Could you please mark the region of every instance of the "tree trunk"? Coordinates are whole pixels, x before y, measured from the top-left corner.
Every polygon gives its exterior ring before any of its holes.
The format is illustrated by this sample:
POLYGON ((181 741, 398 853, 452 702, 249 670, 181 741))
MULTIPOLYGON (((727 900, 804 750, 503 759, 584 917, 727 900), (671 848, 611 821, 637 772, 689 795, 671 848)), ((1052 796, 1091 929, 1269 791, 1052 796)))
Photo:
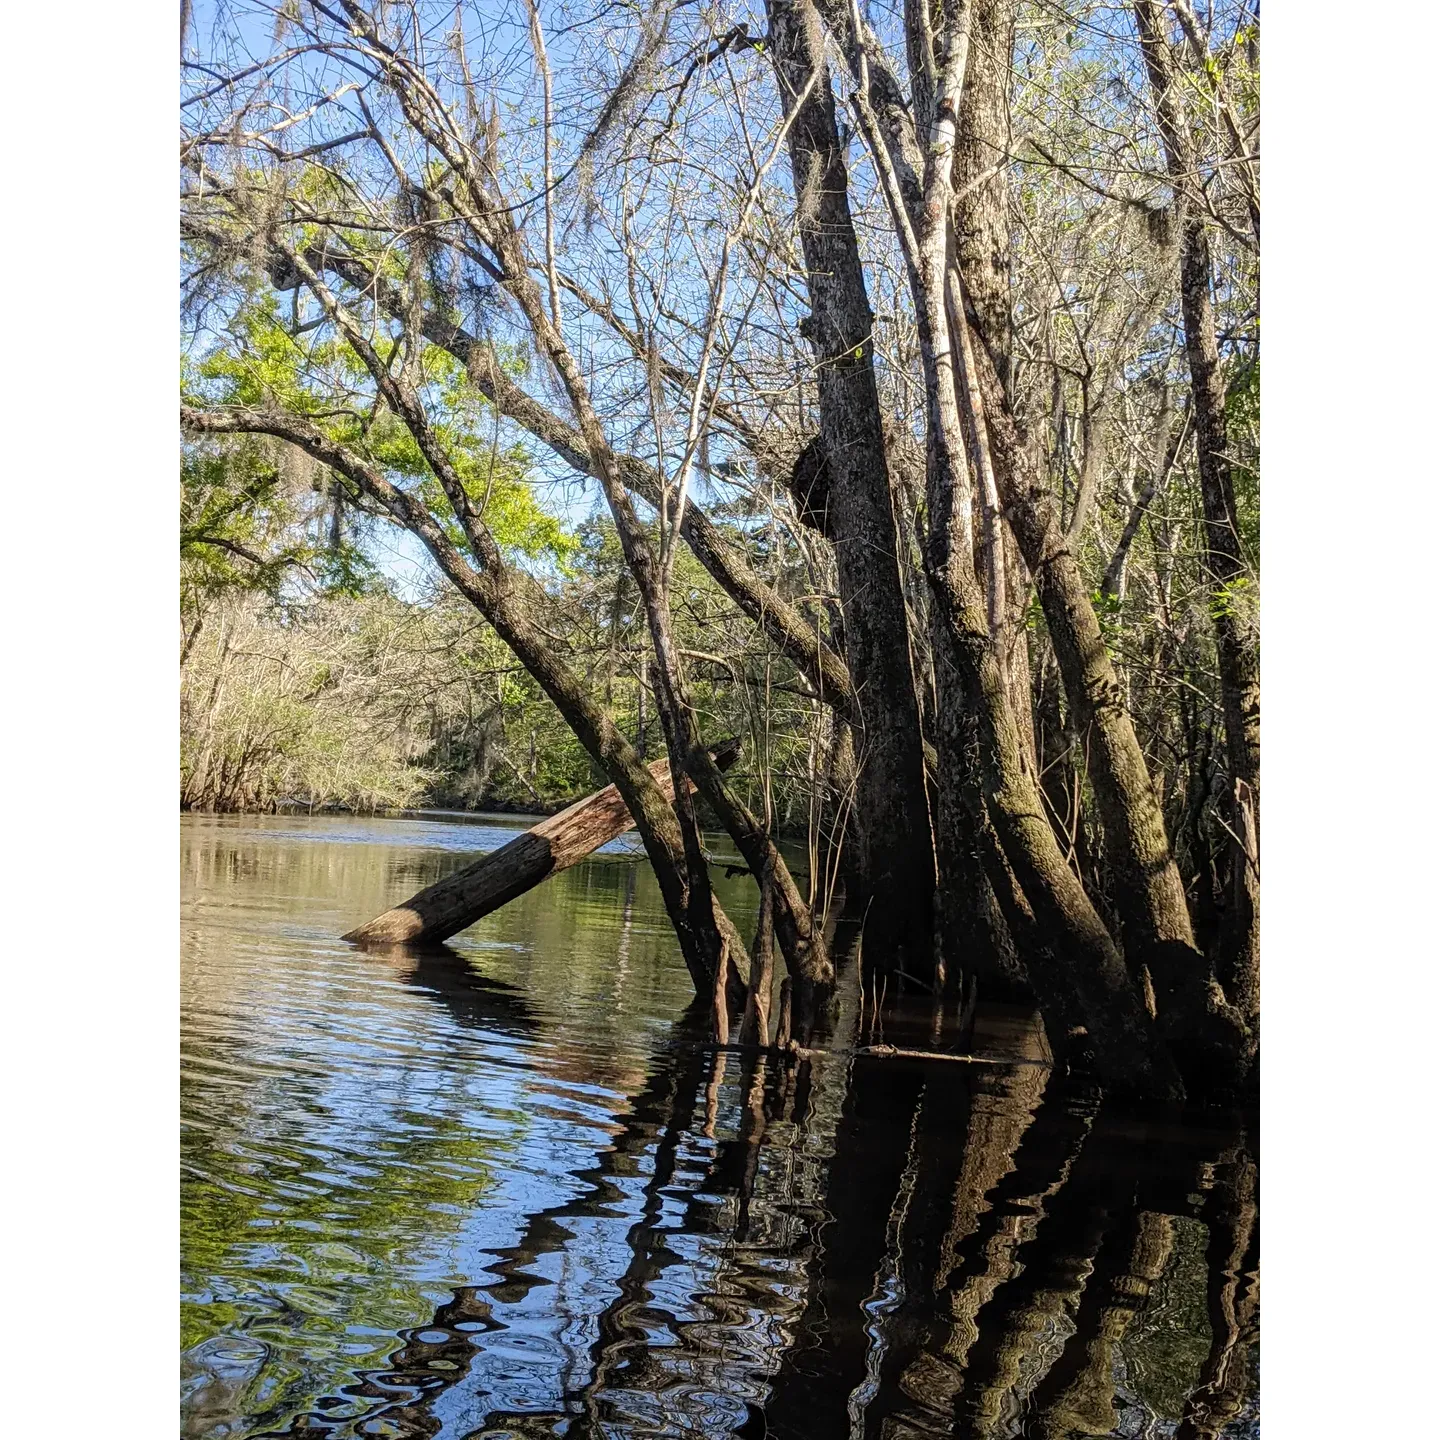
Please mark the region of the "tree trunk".
POLYGON ((760 907, 751 955, 750 979, 739 1037, 740 1044, 766 1046, 769 1042, 769 1021, 774 969, 773 901, 771 886, 762 878, 760 907))
POLYGON ((1259 743, 1259 653, 1238 613, 1237 595, 1249 578, 1242 550, 1229 454, 1226 399, 1211 292, 1211 257, 1204 217, 1195 192, 1197 164, 1163 14, 1156 0, 1136 0, 1135 15, 1178 213, 1181 305, 1194 404, 1198 467, 1206 530, 1205 563, 1211 586, 1211 610, 1218 654, 1227 752, 1232 788, 1227 820, 1232 829, 1230 903, 1227 909, 1224 968, 1249 1018, 1258 1013, 1258 913, 1259 743), (1247 831, 1254 831, 1254 846, 1247 842, 1247 831))
POLYGON ((774 932, 800 993, 797 998, 801 1012, 811 1018, 814 1005, 825 999, 834 980, 834 971, 824 940, 775 841, 764 826, 723 781, 721 770, 709 751, 700 746, 694 730, 693 712, 687 706, 681 718, 688 750, 686 764, 696 786, 707 799, 746 860, 761 889, 769 894, 773 914, 774 932))
MULTIPOLYGON (((569 806, 478 861, 450 875, 341 937, 356 944, 436 944, 454 935, 634 827, 635 822, 617 788, 613 784, 569 806)), ((674 795, 667 759, 651 763, 649 771, 666 800, 674 795)), ((727 769, 740 754, 740 741, 731 739, 710 752, 716 766, 727 769)))
POLYGON ((1018 947, 1030 936, 1010 922, 990 870, 1003 870, 1000 883, 1009 896, 1016 883, 987 819, 977 756, 979 741, 972 717, 961 717, 967 732, 962 745, 976 760, 960 778, 961 786, 936 786, 936 847, 942 878, 936 910, 940 933, 939 954, 945 969, 945 993, 956 996, 966 974, 984 980, 986 1000, 1015 1001, 1032 995, 1018 947))
POLYGON ((928 977, 931 972, 931 918, 935 873, 921 739, 886 448, 873 369, 873 320, 848 203, 846 165, 839 139, 828 69, 794 0, 768 0, 771 52, 782 100, 788 109, 817 71, 818 76, 787 134, 811 310, 801 327, 816 356, 821 435, 831 479, 829 516, 837 564, 850 677, 864 726, 855 728, 859 772, 856 814, 864 879, 870 897, 864 949, 866 963, 928 977))
MULTIPOLYGON (((721 772, 701 743, 674 634, 669 602, 669 563, 650 538, 620 477, 620 463, 606 438, 579 365, 545 307, 538 287, 527 270, 523 242, 509 210, 489 216, 487 240, 506 261, 507 288, 525 315, 534 338, 549 359, 572 404, 585 445, 606 497, 630 574, 640 593, 652 644, 657 714, 665 737, 673 786, 673 809, 679 821, 685 859, 690 919, 703 951, 714 956, 708 968, 715 978, 717 1031, 724 1036, 728 1025, 725 995, 730 989, 737 1005, 744 1002, 735 961, 741 949, 735 930, 713 896, 687 774, 703 792, 756 873, 772 884, 777 937, 810 1009, 814 989, 826 987, 834 977, 823 944, 780 852, 767 831, 725 785, 721 772)), ((471 179, 472 198, 484 209, 483 188, 471 179)))
MULTIPOLYGON (((1003 175, 985 175, 1008 150, 1008 96, 998 75, 988 95, 982 88, 970 93, 964 106, 955 180, 961 234, 991 233, 991 243, 957 247, 963 290, 983 345, 977 346, 976 365, 997 477, 1010 526, 1035 581, 1076 724, 1082 736, 1104 836, 1129 968, 1138 977, 1148 969, 1166 1039, 1188 1050, 1186 1068, 1200 1075, 1219 1070, 1228 1081, 1250 1052, 1252 1039, 1238 1014, 1227 1005, 1196 946, 1184 892, 1159 805, 1095 612, 1088 586, 1065 539, 1052 498, 1027 453, 1005 388, 1007 320, 1003 331, 999 317, 1004 251, 999 239, 1007 201, 1003 175)), ((971 42, 974 51, 1008 63, 1014 0, 994 0, 977 8, 971 42)))
POLYGON ((951 629, 946 660, 963 667, 967 702, 978 715, 987 806, 1006 859, 1035 918, 1041 953, 1022 946, 1022 962, 1052 1025, 1057 1017, 1053 1005, 1046 1006, 1046 993, 1059 990, 1082 1015, 1103 1074, 1118 1086, 1158 1095, 1182 1093, 1177 1076, 1105 925, 1059 849, 1033 777, 1022 764, 1019 740, 1005 700, 1002 677, 984 634, 983 609, 976 594, 950 609, 944 620, 951 629))
POLYGON ((1143 966, 1153 983, 1158 1017, 1168 1041, 1185 1052, 1184 1069, 1207 1081, 1233 1082, 1253 1053, 1253 1039, 1239 1014, 1227 1003, 1196 943, 1182 883, 1172 852, 1161 809, 1083 575, 1062 534, 1051 495, 1031 465, 996 372, 981 355, 978 362, 997 470, 1010 523, 1036 583, 1077 731, 1081 736, 1104 839, 1129 967, 1138 977, 1143 966))
MULTIPOLYGON (((949 821, 966 802, 966 777, 979 769, 988 815, 1019 890, 1015 920, 1032 929, 1040 947, 1021 945, 1022 961, 1052 1026, 1061 1019, 1046 993, 1083 1016, 1102 1074, 1121 1087, 1177 1096, 1183 1089, 1110 935, 1061 852, 1045 815, 1033 769, 1026 767, 967 540, 957 518, 957 497, 947 484, 950 471, 931 470, 927 500, 930 527, 925 560, 933 594, 932 629, 942 726, 938 737, 942 813, 949 821), (966 714, 973 718, 978 744, 966 746, 966 714)), ((996 868, 989 878, 1003 905, 1007 880, 996 868)), ((975 826, 983 829, 985 816, 973 816, 975 826)))
POLYGON ((1003 387, 1009 389, 1011 333, 1009 194, 1003 163, 1009 151, 1011 63, 1015 0, 977 0, 971 28, 971 54, 968 79, 958 113, 954 186, 957 193, 955 237, 956 254, 980 340, 993 361, 1003 387), (977 184, 978 176, 991 175, 977 184))
POLYGON ((1006 648, 1005 675, 1025 761, 1039 774, 1039 762, 1035 732, 1036 701, 1031 676, 1031 645, 1025 624, 1031 596, 1031 581, 1012 533, 1007 526, 1000 533, 1005 558, 1007 607, 1003 638, 1006 648))

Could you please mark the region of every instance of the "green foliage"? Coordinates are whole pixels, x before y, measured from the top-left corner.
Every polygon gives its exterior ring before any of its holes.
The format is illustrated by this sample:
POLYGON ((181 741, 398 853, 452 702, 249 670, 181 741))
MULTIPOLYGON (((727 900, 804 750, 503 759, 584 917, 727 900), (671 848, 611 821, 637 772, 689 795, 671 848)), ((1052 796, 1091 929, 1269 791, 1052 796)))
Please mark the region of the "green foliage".
POLYGON ((1043 608, 1037 594, 1032 590, 1029 596, 1024 614, 1023 627, 1026 631, 1032 634, 1037 634, 1041 632, 1045 624, 1044 619, 1043 608))
MULTIPOLYGON (((307 418, 330 437, 378 465, 397 486, 417 494, 434 513, 457 547, 466 541, 441 486, 404 423, 377 399, 369 374, 349 345, 321 330, 300 334, 282 319, 280 298, 271 292, 245 298, 231 314, 225 336, 184 370, 181 393, 193 403, 276 409, 307 418)), ((564 525, 540 504, 529 485, 530 460, 522 445, 503 441, 496 412, 468 382, 462 366, 448 353, 428 345, 413 356, 403 355, 400 339, 382 331, 372 342, 390 364, 407 368, 432 418, 435 434, 461 482, 502 551, 513 558, 548 562, 563 570, 576 545, 564 525)))
POLYGON ((1257 588, 1249 576, 1241 576, 1216 588, 1211 597, 1211 613, 1214 618, 1228 617, 1243 624, 1250 624, 1257 605, 1257 588))
POLYGON ((1113 645, 1121 633, 1123 605, 1119 596, 1098 589, 1092 592, 1091 598, 1102 633, 1107 645, 1113 645))
POLYGON ((180 546, 183 591, 187 597, 250 590, 276 598, 297 582, 333 592, 358 593, 373 581, 373 566, 360 549, 337 534, 327 544, 320 521, 326 502, 318 496, 319 482, 279 445, 257 436, 187 447, 181 461, 180 546))
POLYGON ((1227 433, 1232 459, 1232 473, 1241 543, 1253 563, 1259 552, 1260 538, 1259 490, 1260 484, 1260 368, 1258 360, 1246 360, 1232 370, 1226 394, 1226 413, 1227 433))

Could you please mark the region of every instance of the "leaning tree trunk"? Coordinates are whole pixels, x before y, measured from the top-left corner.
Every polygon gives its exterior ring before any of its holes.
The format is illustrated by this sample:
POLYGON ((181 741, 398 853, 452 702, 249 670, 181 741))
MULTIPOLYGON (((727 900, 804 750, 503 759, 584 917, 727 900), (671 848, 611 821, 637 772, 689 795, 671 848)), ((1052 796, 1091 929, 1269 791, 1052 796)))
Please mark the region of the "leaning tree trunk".
MULTIPOLYGON (((613 784, 565 808, 474 863, 463 868, 346 934, 343 939, 362 945, 433 944, 447 939, 582 859, 636 825, 619 790, 613 784)), ((673 799, 673 782, 666 759, 650 764, 649 771, 665 798, 673 799)), ((711 753, 715 766, 726 769, 739 755, 739 741, 728 741, 711 753)))
POLYGON ((1161 9, 1155 0, 1136 0, 1135 14, 1178 214, 1181 306, 1194 404, 1197 454, 1206 536, 1204 559, 1210 586, 1231 786, 1228 819, 1232 829, 1230 898, 1222 970, 1232 999, 1250 1019, 1258 1015, 1259 655, 1237 612, 1237 593, 1249 577, 1240 541, 1226 420, 1226 390, 1221 368, 1211 290, 1212 263, 1208 236, 1196 189, 1197 161, 1161 9))
MULTIPOLYGON (((582 371, 560 330, 552 267, 549 309, 533 276, 514 208, 506 203, 490 153, 464 144, 430 106, 424 84, 406 67, 386 66, 383 73, 409 124, 447 165, 469 198, 461 217, 472 238, 499 263, 500 282, 523 315, 538 351, 545 356, 566 393, 612 514, 631 575, 640 589, 656 660, 656 695, 674 786, 669 814, 679 832, 680 852, 672 867, 680 883, 666 899, 701 995, 700 976, 708 977, 716 1000, 718 1029, 726 1029, 725 998, 727 991, 743 1004, 744 990, 736 962, 741 947, 738 933, 713 894, 686 773, 690 750, 698 749, 698 737, 684 734, 680 716, 688 716, 666 600, 664 574, 619 476, 618 462, 605 437, 582 371)), ((365 332, 337 301, 319 272, 298 252, 289 249, 282 258, 299 275, 370 372, 383 399, 405 423, 442 488, 486 576, 505 570, 503 559, 443 445, 439 443, 413 383, 382 360, 365 332)), ((383 49, 370 21, 351 5, 349 13, 369 42, 383 49)), ((636 771, 652 791, 655 784, 636 756, 636 771)))
MULTIPOLYGON (((526 269, 523 242, 508 210, 486 216, 487 239, 506 260, 507 288, 522 310, 538 345, 546 353, 573 406, 582 436, 609 505, 630 574, 640 593, 652 644, 657 710, 666 741, 673 784, 674 809, 680 821, 697 932, 715 948, 715 974, 734 966, 739 941, 710 892, 708 871, 688 781, 692 776, 758 876, 768 877, 772 890, 776 936, 798 984, 802 985, 807 1015, 834 978, 822 938, 774 840, 732 792, 700 738, 670 618, 668 569, 645 529, 623 483, 619 461, 606 438, 576 360, 544 304, 540 291, 526 269), (709 936, 702 922, 714 912, 719 927, 709 936)), ((724 979, 717 980, 717 1020, 724 1026, 724 979)), ((483 209, 482 194, 472 179, 472 196, 483 209)), ((732 998, 743 1004, 743 992, 732 998)))
POLYGON ((181 406, 182 424, 201 433, 262 433, 286 440, 346 477, 396 521, 420 539, 449 581, 486 619, 552 701, 594 761, 615 784, 642 837, 697 995, 709 998, 714 988, 714 932, 729 940, 734 928, 712 899, 712 915, 697 928, 682 837, 673 806, 627 739, 560 657, 534 616, 543 612, 543 594, 531 577, 511 569, 484 527, 473 521, 468 536, 483 569, 470 565, 424 506, 357 453, 335 442, 307 420, 274 410, 207 411, 181 406))
POLYGON ((828 514, 833 532, 849 670, 864 729, 857 728, 858 792, 855 810, 868 903, 864 951, 866 963, 928 978, 931 973, 931 914, 935 876, 918 704, 916 700, 887 455, 873 368, 873 319, 848 202, 846 165, 838 133, 829 71, 795 0, 767 0, 772 56, 783 104, 789 109, 815 77, 787 135, 811 309, 801 328, 815 352, 822 442, 831 484, 828 514))
POLYGON ((719 764, 693 733, 693 711, 685 710, 689 731, 687 764, 698 789, 711 804, 770 900, 775 935, 799 993, 797 1004, 807 1026, 814 1018, 814 1007, 827 998, 836 974, 821 932, 814 920, 772 835, 724 782, 719 764))

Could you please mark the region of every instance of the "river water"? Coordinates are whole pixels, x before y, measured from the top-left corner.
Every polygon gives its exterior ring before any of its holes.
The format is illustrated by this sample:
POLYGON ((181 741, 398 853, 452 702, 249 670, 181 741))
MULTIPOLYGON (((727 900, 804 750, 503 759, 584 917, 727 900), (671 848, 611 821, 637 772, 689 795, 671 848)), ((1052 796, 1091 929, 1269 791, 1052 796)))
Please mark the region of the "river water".
MULTIPOLYGON (((363 954, 335 937, 521 829, 509 818, 191 817, 182 818, 182 1436, 603 1437, 1181 1437, 1258 1435, 1258 1223, 1253 1148, 1235 1116, 1162 1121, 1118 1112, 1050 1068, 1024 1016, 985 1009, 963 1037, 901 1011, 863 1012, 846 989, 834 1038, 825 1052, 786 1061, 716 1054, 683 1015, 691 990, 648 866, 629 837, 484 919, 434 955, 363 954), (983 1053, 1017 1062, 985 1065, 854 1053, 857 1041, 983 1053)), ((715 869, 717 891, 742 930, 753 926, 754 885, 715 869)), ((717 858, 734 858, 723 836, 709 839, 717 858)))

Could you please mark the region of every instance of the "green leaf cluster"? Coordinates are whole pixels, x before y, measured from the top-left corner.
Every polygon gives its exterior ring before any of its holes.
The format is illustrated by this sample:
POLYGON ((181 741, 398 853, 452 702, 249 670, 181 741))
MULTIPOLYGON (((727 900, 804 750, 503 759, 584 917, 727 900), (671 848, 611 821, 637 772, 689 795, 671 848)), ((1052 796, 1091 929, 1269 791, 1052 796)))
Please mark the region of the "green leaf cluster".
MULTIPOLYGON (((460 549, 466 540, 440 484, 410 432, 375 393, 372 379, 350 346, 321 327, 302 334, 282 317, 280 300, 271 292, 246 297, 231 315, 224 335, 185 370, 181 391, 194 404, 276 409, 308 419, 330 438, 354 450, 383 470, 391 481, 421 499, 460 549)), ((575 552, 576 542, 563 522, 542 506, 531 485, 532 463, 524 447, 506 438, 494 408, 470 385, 461 364, 446 352, 428 345, 412 356, 404 354, 402 340, 381 330, 372 341, 386 363, 407 371, 430 415, 434 431, 462 485, 503 552, 512 558, 564 568, 575 552)), ((519 368, 513 356, 502 359, 519 368)))

